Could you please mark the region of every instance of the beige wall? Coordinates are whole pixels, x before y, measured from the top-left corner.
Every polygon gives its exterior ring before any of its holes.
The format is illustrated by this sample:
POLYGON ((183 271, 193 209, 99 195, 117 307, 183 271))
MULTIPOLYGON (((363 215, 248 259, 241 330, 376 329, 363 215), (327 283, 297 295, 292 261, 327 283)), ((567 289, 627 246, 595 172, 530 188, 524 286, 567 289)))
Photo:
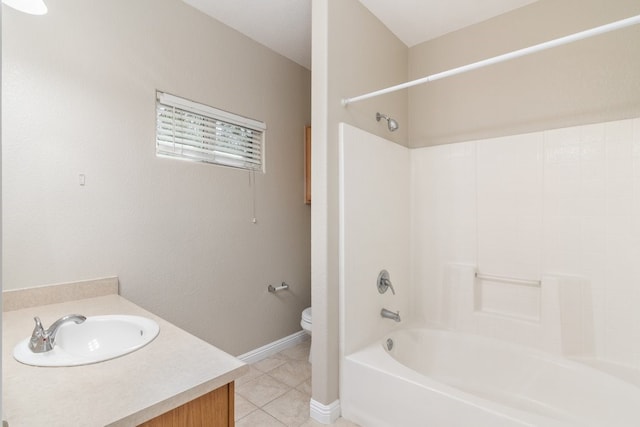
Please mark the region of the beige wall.
MULTIPOLYGON (((409 140, 412 148, 475 139, 508 135, 568 126, 640 116, 640 25, 621 30, 485 68, 409 89, 409 140)), ((409 78, 414 79, 526 47, 625 18, 640 14, 640 3, 636 0, 541 0, 528 6, 413 47, 409 53, 409 78)))
POLYGON ((243 353, 300 330, 300 311, 310 304, 310 208, 303 204, 303 127, 310 122, 310 72, 177 0, 97 1, 48 0, 49 14, 38 18, 3 7, 3 247, 3 282, 5 290, 114 275, 119 276, 122 295, 234 355, 243 353), (256 175, 255 196, 256 225, 251 222, 253 194, 247 171, 155 157, 155 89, 157 89, 267 122, 267 173, 256 175), (292 290, 275 295, 267 293, 267 284, 277 285, 286 280, 292 290), (86 175, 86 186, 79 186, 79 174, 86 175))
POLYGON ((407 48, 365 8, 356 0, 313 0, 313 63, 312 94, 313 152, 312 257, 313 353, 313 399, 327 406, 338 398, 338 225, 338 149, 339 123, 344 122, 402 144, 407 145, 407 93, 401 92, 388 96, 384 99, 366 101, 343 108, 340 99, 405 81, 407 77, 407 48), (386 128, 386 123, 376 122, 375 115, 377 111, 391 115, 400 123, 400 129, 391 135, 386 128))

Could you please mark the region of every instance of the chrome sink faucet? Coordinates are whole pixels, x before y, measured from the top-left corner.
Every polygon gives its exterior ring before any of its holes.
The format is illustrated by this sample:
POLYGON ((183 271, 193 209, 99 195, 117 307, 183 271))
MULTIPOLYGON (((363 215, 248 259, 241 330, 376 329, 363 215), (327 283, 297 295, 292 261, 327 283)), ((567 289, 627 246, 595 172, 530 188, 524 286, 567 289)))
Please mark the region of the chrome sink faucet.
POLYGON ((393 312, 387 309, 383 308, 380 313, 381 317, 391 319, 395 321, 396 322, 400 322, 401 320, 399 313, 399 311, 395 312, 393 312))
POLYGON ((63 317, 57 320, 46 330, 43 327, 39 317, 34 317, 35 325, 32 335, 29 342, 29 347, 32 352, 37 353, 41 353, 51 351, 55 345, 55 338, 59 328, 61 326, 65 323, 72 321, 79 324, 85 321, 86 317, 82 315, 71 314, 63 317))

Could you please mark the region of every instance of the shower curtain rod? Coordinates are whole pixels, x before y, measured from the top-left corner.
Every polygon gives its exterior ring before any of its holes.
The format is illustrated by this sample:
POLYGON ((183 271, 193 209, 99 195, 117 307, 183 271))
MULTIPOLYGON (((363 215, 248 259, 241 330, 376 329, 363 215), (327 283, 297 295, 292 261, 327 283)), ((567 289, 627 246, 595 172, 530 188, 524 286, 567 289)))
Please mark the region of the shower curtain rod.
POLYGON ((624 19, 570 35, 504 54, 434 74, 418 79, 379 90, 351 98, 342 98, 342 104, 345 107, 352 103, 429 82, 445 78, 516 58, 577 41, 640 23, 640 14, 632 17, 624 19))

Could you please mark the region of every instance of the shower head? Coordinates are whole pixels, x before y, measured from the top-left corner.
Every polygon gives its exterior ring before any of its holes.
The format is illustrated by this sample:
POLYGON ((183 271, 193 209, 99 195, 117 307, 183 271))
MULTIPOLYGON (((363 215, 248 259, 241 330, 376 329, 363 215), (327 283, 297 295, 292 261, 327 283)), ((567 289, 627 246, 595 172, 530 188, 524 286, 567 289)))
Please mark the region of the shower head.
POLYGON ((398 129, 399 127, 397 121, 391 118, 388 118, 388 127, 391 132, 392 132, 398 129))
POLYGON ((378 112, 377 114, 376 112, 376 119, 378 122, 382 119, 383 119, 387 120, 388 126, 389 131, 393 132, 399 128, 397 121, 385 115, 378 112))

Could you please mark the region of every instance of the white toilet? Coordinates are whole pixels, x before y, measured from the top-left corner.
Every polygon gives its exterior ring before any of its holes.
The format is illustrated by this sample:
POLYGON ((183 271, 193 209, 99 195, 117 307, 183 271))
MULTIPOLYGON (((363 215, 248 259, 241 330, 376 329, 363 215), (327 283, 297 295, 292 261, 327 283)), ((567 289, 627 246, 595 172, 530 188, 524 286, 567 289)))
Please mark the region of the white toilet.
MULTIPOLYGON (((304 309, 301 316, 301 320, 300 324, 304 331, 310 336, 311 336, 312 332, 312 309, 313 308, 309 307, 305 309, 304 309)), ((310 351, 309 358, 309 362, 311 362, 311 353, 310 351)))

